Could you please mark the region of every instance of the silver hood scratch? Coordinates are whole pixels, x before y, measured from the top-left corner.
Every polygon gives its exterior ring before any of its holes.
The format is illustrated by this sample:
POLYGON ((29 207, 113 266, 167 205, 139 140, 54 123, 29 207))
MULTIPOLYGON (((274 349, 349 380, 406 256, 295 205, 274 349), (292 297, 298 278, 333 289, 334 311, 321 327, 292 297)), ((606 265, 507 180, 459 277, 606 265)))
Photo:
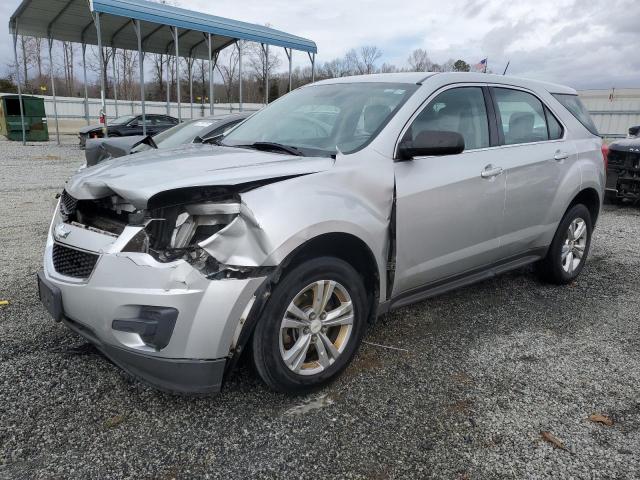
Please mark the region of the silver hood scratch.
POLYGON ((137 208, 145 208, 149 199, 158 193, 186 187, 209 186, 229 186, 263 180, 321 172, 330 169, 334 163, 334 159, 323 157, 303 157, 245 149, 205 145, 195 145, 165 150, 155 150, 138 154, 133 157, 122 157, 103 162, 93 167, 80 171, 69 180, 66 189, 69 194, 78 199, 96 199, 116 194, 125 199, 137 208))

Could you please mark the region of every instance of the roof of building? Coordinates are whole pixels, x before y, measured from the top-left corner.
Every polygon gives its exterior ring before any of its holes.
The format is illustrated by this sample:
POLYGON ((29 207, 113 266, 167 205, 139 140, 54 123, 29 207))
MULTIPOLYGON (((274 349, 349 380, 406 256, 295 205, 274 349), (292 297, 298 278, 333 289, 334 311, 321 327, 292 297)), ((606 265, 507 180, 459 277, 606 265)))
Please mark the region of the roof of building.
POLYGON ((131 20, 139 20, 141 24, 143 43, 142 49, 146 52, 176 54, 171 27, 178 27, 180 56, 200 58, 208 58, 206 34, 212 34, 212 51, 218 51, 240 39, 313 53, 318 51, 313 41, 271 28, 143 0, 54 0, 23 0, 9 20, 10 33, 97 45, 97 34, 93 19, 93 13, 100 13, 103 46, 132 50, 137 50, 137 39, 131 20))

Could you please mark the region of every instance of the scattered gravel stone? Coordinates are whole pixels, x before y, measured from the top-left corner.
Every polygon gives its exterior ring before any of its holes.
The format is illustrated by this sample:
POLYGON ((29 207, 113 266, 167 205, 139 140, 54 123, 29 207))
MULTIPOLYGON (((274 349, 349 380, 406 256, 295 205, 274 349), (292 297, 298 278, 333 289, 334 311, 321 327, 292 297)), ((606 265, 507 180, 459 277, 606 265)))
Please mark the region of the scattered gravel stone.
POLYGON ((38 301, 34 274, 41 268, 44 243, 57 192, 84 158, 73 137, 65 137, 62 145, 1 142, 0 299, 10 302, 0 308, 0 479, 173 478, 337 478, 358 479, 435 478, 461 479, 544 478, 640 478, 640 242, 640 208, 606 206, 598 223, 588 264, 579 280, 566 288, 541 284, 528 268, 396 311, 380 319, 370 333, 353 365, 330 387, 307 397, 290 397, 268 391, 248 367, 242 367, 219 396, 204 398, 179 397, 158 392, 129 378, 62 325, 53 322, 38 301), (564 443, 564 451, 541 439, 541 432, 550 432, 564 443), (613 420, 611 427, 588 420, 595 412, 613 420), (382 348, 372 344, 393 346, 402 350, 382 348))

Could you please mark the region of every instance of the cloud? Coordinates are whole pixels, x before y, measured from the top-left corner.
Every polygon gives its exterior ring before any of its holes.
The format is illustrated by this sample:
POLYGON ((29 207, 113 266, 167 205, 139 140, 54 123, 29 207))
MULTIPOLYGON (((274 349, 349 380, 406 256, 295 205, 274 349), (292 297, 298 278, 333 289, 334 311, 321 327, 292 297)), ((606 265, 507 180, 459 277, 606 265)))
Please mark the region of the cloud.
MULTIPOLYGON (((529 0, 525 1, 499 0, 399 0, 392 3, 381 0, 273 0, 269 2, 262 0, 177 0, 181 7, 260 24, 268 23, 276 28, 315 40, 319 47, 318 62, 328 61, 362 45, 376 45, 384 52, 381 61, 404 66, 411 51, 416 48, 426 48, 433 61, 440 62, 461 58, 472 64, 489 57, 489 68, 500 74, 507 62, 511 62, 509 73, 567 84, 579 88, 600 88, 640 86, 640 56, 637 51, 640 40, 640 0, 529 0)), ((0 66, 12 62, 12 48, 6 20, 0 27, 0 66)), ((19 4, 19 0, 4 0, 0 5, 0 15, 7 19, 19 4)), ((295 52, 294 65, 309 65, 305 54, 295 52)))

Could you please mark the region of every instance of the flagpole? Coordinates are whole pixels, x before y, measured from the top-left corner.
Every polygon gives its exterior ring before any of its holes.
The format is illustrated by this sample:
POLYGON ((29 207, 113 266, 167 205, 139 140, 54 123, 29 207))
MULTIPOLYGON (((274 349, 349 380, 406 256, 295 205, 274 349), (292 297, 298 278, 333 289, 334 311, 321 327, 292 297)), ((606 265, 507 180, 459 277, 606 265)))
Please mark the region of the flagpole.
POLYGON ((506 75, 507 69, 508 69, 510 64, 510 60, 509 60, 503 72, 503 76, 506 75))

